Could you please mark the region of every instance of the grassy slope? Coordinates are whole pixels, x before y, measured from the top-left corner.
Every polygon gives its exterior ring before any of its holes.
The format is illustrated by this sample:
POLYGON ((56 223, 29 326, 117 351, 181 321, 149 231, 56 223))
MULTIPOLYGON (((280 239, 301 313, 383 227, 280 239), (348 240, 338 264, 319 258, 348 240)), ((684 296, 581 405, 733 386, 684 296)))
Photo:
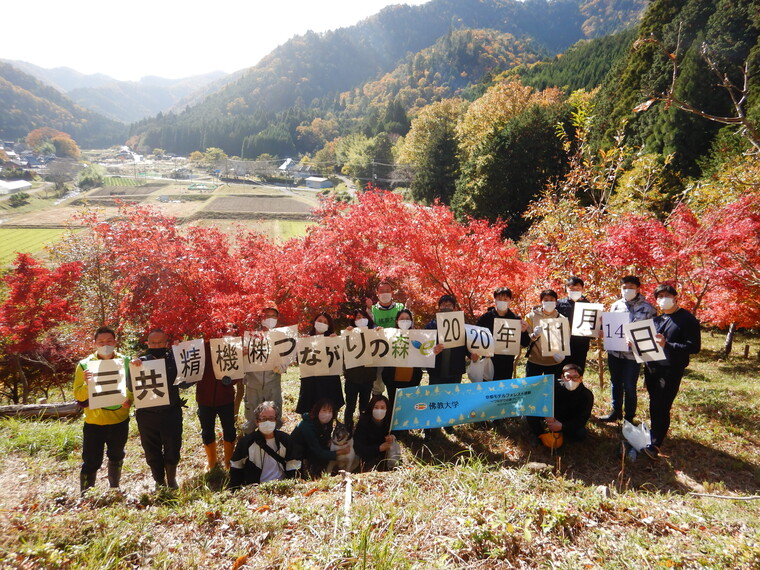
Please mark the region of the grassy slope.
MULTIPOLYGON (((491 567, 630 568, 670 567, 753 568, 760 564, 759 502, 700 497, 691 493, 733 496, 757 495, 760 483, 760 427, 757 416, 759 360, 736 355, 729 363, 716 360, 721 338, 704 334, 706 349, 695 360, 675 404, 671 437, 662 451, 668 456, 654 464, 645 459, 623 465, 615 454, 619 437, 614 426, 593 422, 588 443, 566 447, 558 457, 528 445, 522 423, 513 419, 497 431, 461 426, 427 448, 416 434, 406 438, 405 468, 391 473, 353 475, 351 516, 344 516, 345 485, 339 477, 307 482, 279 482, 245 490, 235 495, 217 491, 224 477, 221 473, 205 478, 197 419, 192 408, 186 410, 184 459, 180 466, 180 493, 153 493, 133 422, 123 481, 125 496, 105 492, 104 472, 96 490, 80 501, 76 486, 80 449, 81 421, 58 423, 3 421, 0 425, 1 470, 0 565, 19 567, 123 568, 127 567, 230 568, 237 558, 244 568, 367 568, 491 567)), ((285 380, 285 410, 294 410, 298 382, 295 370, 285 380)), ((609 403, 608 389, 600 390, 597 379, 588 377, 597 397, 595 415, 605 412, 609 403)), ((739 352, 747 342, 756 356, 760 339, 748 338, 736 343, 739 352)), ((646 419, 648 398, 641 390, 639 419, 646 419)), ((295 426, 296 415, 286 412, 286 430, 295 426)))

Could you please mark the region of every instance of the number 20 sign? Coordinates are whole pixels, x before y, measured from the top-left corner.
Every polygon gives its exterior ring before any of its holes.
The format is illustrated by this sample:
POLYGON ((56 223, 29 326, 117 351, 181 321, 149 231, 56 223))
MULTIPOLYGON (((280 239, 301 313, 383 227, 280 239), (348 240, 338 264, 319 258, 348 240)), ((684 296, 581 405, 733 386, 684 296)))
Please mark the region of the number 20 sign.
POLYGON ((451 348, 461 346, 465 346, 465 328, 464 313, 460 311, 437 313, 436 318, 438 337, 438 342, 443 344, 444 348, 451 348))

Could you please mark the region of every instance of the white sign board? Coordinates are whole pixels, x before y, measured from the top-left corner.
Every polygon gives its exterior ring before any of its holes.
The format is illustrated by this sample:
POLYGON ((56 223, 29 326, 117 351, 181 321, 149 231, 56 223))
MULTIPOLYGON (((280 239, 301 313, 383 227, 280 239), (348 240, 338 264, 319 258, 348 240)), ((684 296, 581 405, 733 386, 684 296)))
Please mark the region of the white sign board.
POLYGON ((166 405, 170 403, 166 370, 166 362, 164 358, 145 361, 139 366, 130 363, 129 368, 135 407, 139 409, 166 405))
POLYGON ((574 336, 597 338, 601 336, 602 321, 601 317, 604 311, 603 304, 577 302, 574 307, 571 334, 574 336))
POLYGON ((647 362, 662 361, 667 360, 663 348, 655 340, 656 330, 653 319, 651 319, 624 324, 624 331, 626 336, 631 343, 632 351, 637 362, 647 362))
POLYGON ((493 333, 494 345, 494 355, 505 355, 518 356, 520 351, 521 323, 520 319, 506 319, 498 317, 494 319, 493 333))
POLYGON ((462 311, 436 313, 436 318, 438 337, 438 342, 443 344, 444 348, 449 348, 465 346, 466 342, 464 314, 462 311))
POLYGON ((237 337, 225 337, 210 340, 210 345, 213 370, 216 378, 220 380, 225 376, 229 376, 232 380, 242 378, 244 374, 243 365, 243 358, 242 339, 238 335, 237 337))
POLYGON ((542 356, 547 357, 557 354, 565 356, 570 355, 570 329, 568 319, 562 317, 558 318, 548 318, 539 320, 543 330, 539 339, 540 347, 542 356))
POLYGON ((604 312, 602 315, 602 326, 604 349, 608 351, 630 352, 630 348, 624 330, 624 326, 630 322, 630 314, 626 312, 604 312))
POLYGON ((93 374, 88 384, 88 408, 96 409, 115 406, 123 404, 126 399, 126 376, 123 358, 115 358, 111 359, 95 360, 87 362, 87 370, 93 374))
POLYGON ((174 357, 177 367, 177 376, 175 380, 175 386, 182 382, 191 383, 196 383, 202 379, 203 374, 205 367, 205 353, 203 343, 203 338, 181 342, 172 347, 174 357))
POLYGON ((465 324, 466 336, 466 345, 469 352, 476 354, 482 357, 490 357, 494 355, 494 339, 491 332, 488 328, 465 324))

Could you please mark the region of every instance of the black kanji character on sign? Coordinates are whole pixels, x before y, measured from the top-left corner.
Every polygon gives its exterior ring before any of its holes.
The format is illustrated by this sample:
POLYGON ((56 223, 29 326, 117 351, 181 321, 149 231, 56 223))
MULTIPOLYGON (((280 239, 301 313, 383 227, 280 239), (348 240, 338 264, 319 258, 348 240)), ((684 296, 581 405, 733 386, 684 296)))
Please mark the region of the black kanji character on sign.
POLYGON ((151 390, 157 397, 164 397, 165 393, 165 384, 163 380, 163 376, 156 370, 151 370, 147 371, 141 368, 139 374, 135 379, 135 392, 140 392, 137 396, 138 400, 143 400, 151 390))

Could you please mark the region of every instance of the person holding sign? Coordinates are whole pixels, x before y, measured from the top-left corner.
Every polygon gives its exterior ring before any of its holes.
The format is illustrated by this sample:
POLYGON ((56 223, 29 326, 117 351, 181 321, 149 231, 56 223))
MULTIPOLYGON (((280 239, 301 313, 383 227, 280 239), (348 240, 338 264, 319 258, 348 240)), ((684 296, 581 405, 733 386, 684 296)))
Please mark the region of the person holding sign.
MULTIPOLYGON (((609 414, 600 420, 607 422, 614 422, 623 418, 632 423, 636 413, 637 405, 637 384, 641 366, 636 360, 632 350, 622 351, 608 350, 608 364, 610 375, 612 402, 612 409, 609 414)), ((653 318, 656 314, 656 310, 645 298, 640 292, 640 281, 638 277, 633 275, 626 275, 621 280, 621 298, 613 303, 610 310, 611 313, 628 313, 628 322, 644 321, 653 318)), ((617 331, 609 330, 611 325, 603 323, 604 333, 609 336, 617 331)), ((623 334, 621 329, 618 336, 623 334)))
POLYGON ((546 289, 540 293, 541 304, 525 317, 528 325, 521 339, 522 346, 527 346, 526 354, 527 358, 526 377, 545 375, 550 375, 559 378, 562 373, 562 368, 565 357, 569 352, 569 321, 557 311, 557 293, 551 289, 546 289))
MULTIPOLYGON (((427 369, 429 378, 429 385, 460 383, 466 370, 468 352, 466 344, 463 314, 453 315, 451 319, 444 319, 447 313, 455 313, 457 306, 457 302, 454 296, 445 294, 438 300, 438 315, 426 325, 426 329, 438 331, 438 342, 433 349, 436 355, 435 367, 427 369)), ((431 438, 435 432, 427 428, 424 432, 426 440, 431 438)), ((450 433, 454 431, 450 425, 444 429, 450 433)), ((471 355, 473 361, 477 361, 478 355, 471 355)))
POLYGON ((105 450, 108 458, 108 481, 111 488, 119 488, 122 467, 129 428, 129 409, 133 395, 126 389, 125 376, 125 357, 115 350, 116 342, 115 332, 110 327, 102 326, 95 331, 94 338, 95 352, 78 363, 75 369, 73 391, 75 399, 84 410, 84 417, 82 451, 82 464, 80 472, 80 492, 84 493, 87 489, 95 485, 97 472, 101 467, 105 450), (108 370, 93 370, 100 361, 109 361, 117 365, 108 370), (98 399, 108 397, 118 402, 101 407, 98 399))
MULTIPOLYGON (((377 367, 359 366, 344 369, 346 407, 344 414, 344 421, 349 431, 353 431, 354 423, 354 413, 358 405, 360 412, 366 406, 372 395, 372 388, 378 373, 377 367)), ((352 316, 353 326, 348 327, 349 332, 355 328, 370 330, 375 328, 375 324, 368 312, 362 309, 357 309, 352 316)))
POLYGON ((526 416, 529 427, 536 438, 542 440, 547 439, 551 448, 559 447, 559 436, 542 438, 542 434, 561 434, 562 440, 575 441, 579 442, 585 440, 587 433, 586 426, 591 415, 594 399, 593 393, 583 383, 582 370, 576 363, 563 365, 561 377, 556 380, 554 386, 554 417, 546 417, 526 416))
MULTIPOLYGON (((384 367, 382 370, 382 378, 388 392, 389 409, 393 409, 396 392, 399 388, 406 388, 420 385, 423 373, 422 368, 414 367, 384 367)), ((396 317, 395 327, 401 330, 410 330, 414 328, 414 324, 412 312, 408 309, 401 309, 396 317)))
POLYGON ((699 352, 701 348, 700 323, 692 314, 679 306, 676 289, 668 284, 661 284, 654 290, 654 296, 661 314, 654 318, 656 333, 655 341, 664 349, 666 360, 646 363, 644 373, 645 384, 650 397, 651 444, 642 450, 652 459, 657 459, 659 450, 669 430, 672 405, 679 390, 680 384, 691 355, 699 352))
MULTIPOLYGON (((217 379, 213 366, 206 364, 202 378, 196 385, 197 414, 201 425, 201 436, 207 458, 207 472, 213 470, 218 465, 217 442, 215 427, 216 418, 218 417, 222 428, 223 440, 223 454, 225 468, 229 469, 237 435, 235 427, 234 407, 235 395, 235 384, 239 383, 239 379, 232 379, 228 374, 217 379)), ((213 359, 210 342, 205 341, 204 346, 206 363, 211 363, 213 359)))
MULTIPOLYGON (((520 335, 528 329, 528 324, 520 319, 509 307, 513 297, 511 289, 507 287, 497 287, 492 294, 496 305, 491 307, 478 320, 476 325, 491 330, 497 349, 504 345, 507 349, 511 343, 519 350, 520 335), (507 323, 496 319, 506 319, 519 322, 519 329, 510 329, 507 323)), ((496 351, 492 359, 494 370, 493 380, 511 379, 514 375, 514 363, 516 355, 496 351)))
MULTIPOLYGON (((559 300, 556 307, 558 312, 565 317, 572 324, 576 302, 588 303, 588 299, 584 295, 584 283, 582 279, 576 276, 569 276, 565 282, 567 297, 559 300)), ((581 370, 585 370, 591 337, 571 335, 570 340, 570 355, 565 358, 564 364, 574 363, 578 365, 581 370)))
POLYGON ((368 471, 374 469, 382 471, 386 471, 394 466, 391 455, 395 455, 392 449, 398 446, 395 436, 390 434, 391 412, 389 401, 384 395, 374 395, 360 416, 354 436, 354 448, 357 454, 361 459, 361 471, 368 471))
MULTIPOLYGON (((147 354, 132 360, 131 364, 138 368, 142 367, 143 362, 163 359, 165 363, 166 376, 163 383, 168 393, 169 404, 150 407, 139 407, 135 413, 142 447, 157 489, 164 486, 177 489, 176 475, 182 444, 184 400, 180 398, 179 388, 187 388, 187 384, 174 385, 177 375, 177 368, 172 351, 168 350, 168 337, 162 329, 156 328, 150 331, 147 337, 147 354)), ((135 392, 132 375, 128 375, 128 388, 135 392)))
MULTIPOLYGON (((243 383, 246 391, 243 398, 245 422, 243 426, 243 432, 249 433, 255 428, 254 421, 254 410, 264 401, 273 401, 278 409, 282 409, 281 369, 276 366, 273 370, 255 371, 244 373, 243 383)), ((261 312, 261 331, 265 332, 278 326, 279 310, 271 303, 261 312)))
MULTIPOLYGON (((315 402, 322 399, 326 399, 330 401, 336 414, 345 403, 339 374, 331 374, 319 376, 302 376, 300 382, 299 396, 296 408, 297 413, 302 414, 310 412, 315 402)), ((313 319, 307 336, 315 336, 322 335, 326 337, 336 337, 332 316, 324 312, 320 312, 313 319)), ((299 363, 307 359, 324 359, 327 355, 316 354, 313 350, 311 354, 299 354, 299 363)))
POLYGON ((289 434, 275 428, 281 421, 280 410, 273 401, 266 401, 259 404, 253 411, 253 421, 257 428, 251 433, 241 438, 237 444, 231 460, 229 490, 235 490, 244 485, 257 484, 294 477, 301 462, 293 459, 293 447, 289 434))

